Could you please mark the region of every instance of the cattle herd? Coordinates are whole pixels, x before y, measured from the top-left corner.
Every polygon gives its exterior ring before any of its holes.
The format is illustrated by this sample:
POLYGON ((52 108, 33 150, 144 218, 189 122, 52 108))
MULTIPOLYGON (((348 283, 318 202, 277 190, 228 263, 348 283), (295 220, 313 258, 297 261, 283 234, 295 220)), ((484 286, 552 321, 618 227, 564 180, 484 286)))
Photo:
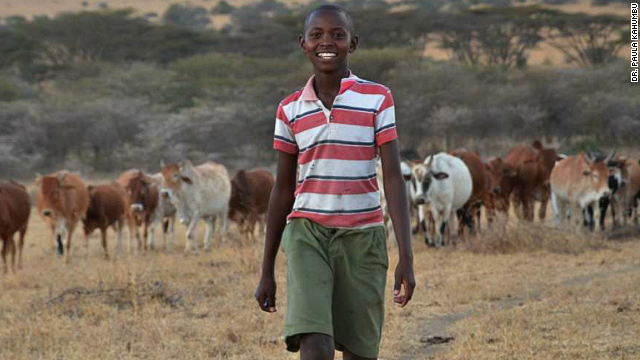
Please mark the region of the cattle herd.
MULTIPOLYGON (((638 221, 637 207, 640 196, 640 162, 636 159, 612 154, 602 156, 586 151, 573 156, 560 155, 555 148, 545 147, 538 139, 528 145, 516 146, 509 150, 504 158, 498 157, 483 159, 475 152, 463 148, 428 156, 423 160, 414 156, 405 156, 403 160, 403 173, 407 169, 405 178, 411 213, 416 217, 414 232, 423 233, 426 243, 432 246, 442 245, 455 239, 450 236, 450 226, 457 225, 458 236, 466 236, 480 230, 481 213, 483 209, 489 226, 494 225, 498 216, 502 217, 505 230, 511 205, 520 219, 533 222, 535 203, 540 202, 538 218, 544 221, 549 201, 553 210, 556 226, 574 223, 594 231, 596 223, 604 230, 607 211, 611 210, 613 226, 620 226, 620 217, 624 226, 631 217, 636 225, 638 221)), ((384 223, 388 223, 387 215, 384 223)))
MULTIPOLYGON (((461 149, 430 155, 423 160, 413 152, 404 152, 401 167, 410 204, 410 212, 416 219, 414 233, 421 233, 430 247, 452 242, 450 227, 457 226, 458 236, 465 237, 480 230, 482 209, 489 226, 496 224, 497 217, 507 218, 512 204, 517 215, 525 221, 534 221, 534 203, 540 202, 538 218, 545 220, 547 204, 551 201, 557 227, 570 220, 592 230, 598 225, 604 230, 607 211, 611 212, 613 226, 626 225, 631 217, 636 225, 638 221, 637 207, 640 196, 640 161, 616 155, 601 156, 588 152, 566 157, 537 140, 529 145, 517 146, 509 150, 504 158, 496 157, 484 159, 472 151, 461 149)), ((162 227, 163 246, 173 249, 175 216, 187 227, 185 252, 197 252, 198 246, 194 238, 196 225, 201 218, 206 224, 204 250, 210 250, 212 236, 216 227, 221 241, 226 231, 228 220, 235 221, 242 236, 255 238, 255 225, 264 234, 265 216, 274 179, 272 174, 265 169, 239 170, 231 180, 226 167, 213 161, 196 166, 187 160, 180 163, 162 164, 160 173, 151 174, 135 169, 124 172, 112 183, 88 185, 76 174, 63 170, 37 177, 36 210, 50 230, 52 248, 69 263, 72 235, 77 225, 82 221, 87 247, 89 234, 99 228, 105 258, 109 257, 106 232, 110 226, 117 234, 116 253, 122 253, 122 233, 126 223, 128 230, 128 253, 142 252, 155 248, 154 229, 158 226, 162 227)), ((18 269, 22 264, 22 250, 32 203, 25 187, 13 181, 0 182, 0 235, 2 242, 3 270, 7 272, 7 255, 11 254, 11 268, 15 271, 15 258, 18 253, 18 269), (14 233, 19 233, 18 243, 14 242, 14 233)), ((386 227, 389 221, 379 165, 378 183, 386 227)))
MULTIPOLYGON (((82 221, 87 247, 89 235, 96 229, 100 229, 104 257, 109 258, 106 232, 110 226, 117 234, 116 253, 122 253, 122 233, 126 223, 129 230, 128 249, 130 253, 146 251, 155 247, 154 228, 162 226, 163 246, 173 249, 175 215, 187 226, 185 251, 197 252, 198 246, 194 238, 195 228, 199 220, 203 220, 207 225, 203 249, 210 250, 210 240, 218 222, 220 240, 227 227, 227 218, 236 222, 241 233, 246 236, 253 235, 256 222, 261 224, 264 232, 264 219, 274 178, 269 171, 262 169, 248 171, 240 170, 232 180, 226 168, 221 164, 210 162, 195 166, 187 160, 180 163, 162 164, 162 171, 156 174, 149 174, 136 169, 126 171, 113 182, 88 186, 77 174, 64 170, 36 178, 37 191, 36 198, 37 211, 51 232, 51 243, 54 250, 69 263, 73 231, 82 221)), ((18 269, 22 264, 22 250, 31 208, 31 200, 25 187, 15 182, 0 182, 0 236, 2 240, 3 270, 7 273, 7 256, 11 254, 11 268, 15 271, 15 258, 18 253, 18 269), (17 247, 13 239, 16 232, 20 234, 17 247)))

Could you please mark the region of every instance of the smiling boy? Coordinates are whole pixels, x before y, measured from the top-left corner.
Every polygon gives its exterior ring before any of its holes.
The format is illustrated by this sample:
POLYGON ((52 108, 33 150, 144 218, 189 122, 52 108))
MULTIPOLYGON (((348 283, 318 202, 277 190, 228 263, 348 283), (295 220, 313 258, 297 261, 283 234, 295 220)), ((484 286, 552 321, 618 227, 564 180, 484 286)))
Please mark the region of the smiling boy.
POLYGON ((299 38, 300 46, 313 65, 314 73, 303 89, 285 98, 278 107, 273 147, 278 151, 277 178, 270 197, 262 274, 255 296, 262 310, 276 312, 275 261, 280 242, 287 257, 287 310, 285 324, 285 342, 289 351, 300 351, 300 359, 334 359, 335 349, 343 351, 344 359, 376 359, 378 354, 384 316, 384 293, 388 263, 386 240, 376 176, 376 160, 378 153, 382 161, 384 188, 398 244, 399 261, 395 270, 394 301, 404 307, 411 299, 415 285, 408 210, 404 181, 400 169, 393 99, 388 88, 356 77, 348 68, 348 56, 356 50, 358 43, 350 16, 346 11, 336 5, 323 5, 310 12, 305 19, 303 33, 299 38))

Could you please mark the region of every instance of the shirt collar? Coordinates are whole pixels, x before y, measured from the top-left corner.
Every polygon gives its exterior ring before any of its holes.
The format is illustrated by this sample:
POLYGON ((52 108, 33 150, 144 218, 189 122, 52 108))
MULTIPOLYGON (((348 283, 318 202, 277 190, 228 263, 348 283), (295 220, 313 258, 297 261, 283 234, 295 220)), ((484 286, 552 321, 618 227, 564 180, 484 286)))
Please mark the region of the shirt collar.
MULTIPOLYGON (((306 101, 317 101, 319 100, 313 86, 315 77, 313 74, 308 80, 305 86, 302 91, 301 100, 306 101)), ((341 86, 338 95, 343 93, 360 79, 349 70, 349 76, 341 79, 341 86)))

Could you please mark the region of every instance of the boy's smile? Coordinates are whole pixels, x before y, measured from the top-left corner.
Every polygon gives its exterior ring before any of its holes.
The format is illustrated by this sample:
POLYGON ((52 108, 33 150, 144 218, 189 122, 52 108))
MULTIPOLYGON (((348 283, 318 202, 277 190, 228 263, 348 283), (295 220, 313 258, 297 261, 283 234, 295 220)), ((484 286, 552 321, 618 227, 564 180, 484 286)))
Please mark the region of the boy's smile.
POLYGON ((309 18, 305 28, 305 32, 299 39, 301 48, 308 57, 317 71, 328 73, 346 71, 348 64, 347 58, 349 53, 355 51, 359 37, 353 35, 349 23, 344 14, 336 11, 326 10, 324 11, 318 11, 309 18))

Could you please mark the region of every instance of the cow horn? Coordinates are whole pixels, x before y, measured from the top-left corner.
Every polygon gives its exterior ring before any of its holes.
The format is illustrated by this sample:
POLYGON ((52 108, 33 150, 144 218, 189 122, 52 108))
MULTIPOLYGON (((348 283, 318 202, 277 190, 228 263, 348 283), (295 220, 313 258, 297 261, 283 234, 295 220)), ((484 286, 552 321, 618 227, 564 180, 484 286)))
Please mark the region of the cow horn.
POLYGON ((429 167, 430 167, 433 161, 433 159, 434 155, 430 155, 426 164, 428 168, 429 167))
POLYGON ((616 152, 615 148, 606 158, 604 162, 607 163, 611 160, 613 160, 616 153, 616 152))
POLYGON ((61 184, 63 182, 66 176, 66 173, 64 172, 60 172, 58 175, 58 180, 61 184))

